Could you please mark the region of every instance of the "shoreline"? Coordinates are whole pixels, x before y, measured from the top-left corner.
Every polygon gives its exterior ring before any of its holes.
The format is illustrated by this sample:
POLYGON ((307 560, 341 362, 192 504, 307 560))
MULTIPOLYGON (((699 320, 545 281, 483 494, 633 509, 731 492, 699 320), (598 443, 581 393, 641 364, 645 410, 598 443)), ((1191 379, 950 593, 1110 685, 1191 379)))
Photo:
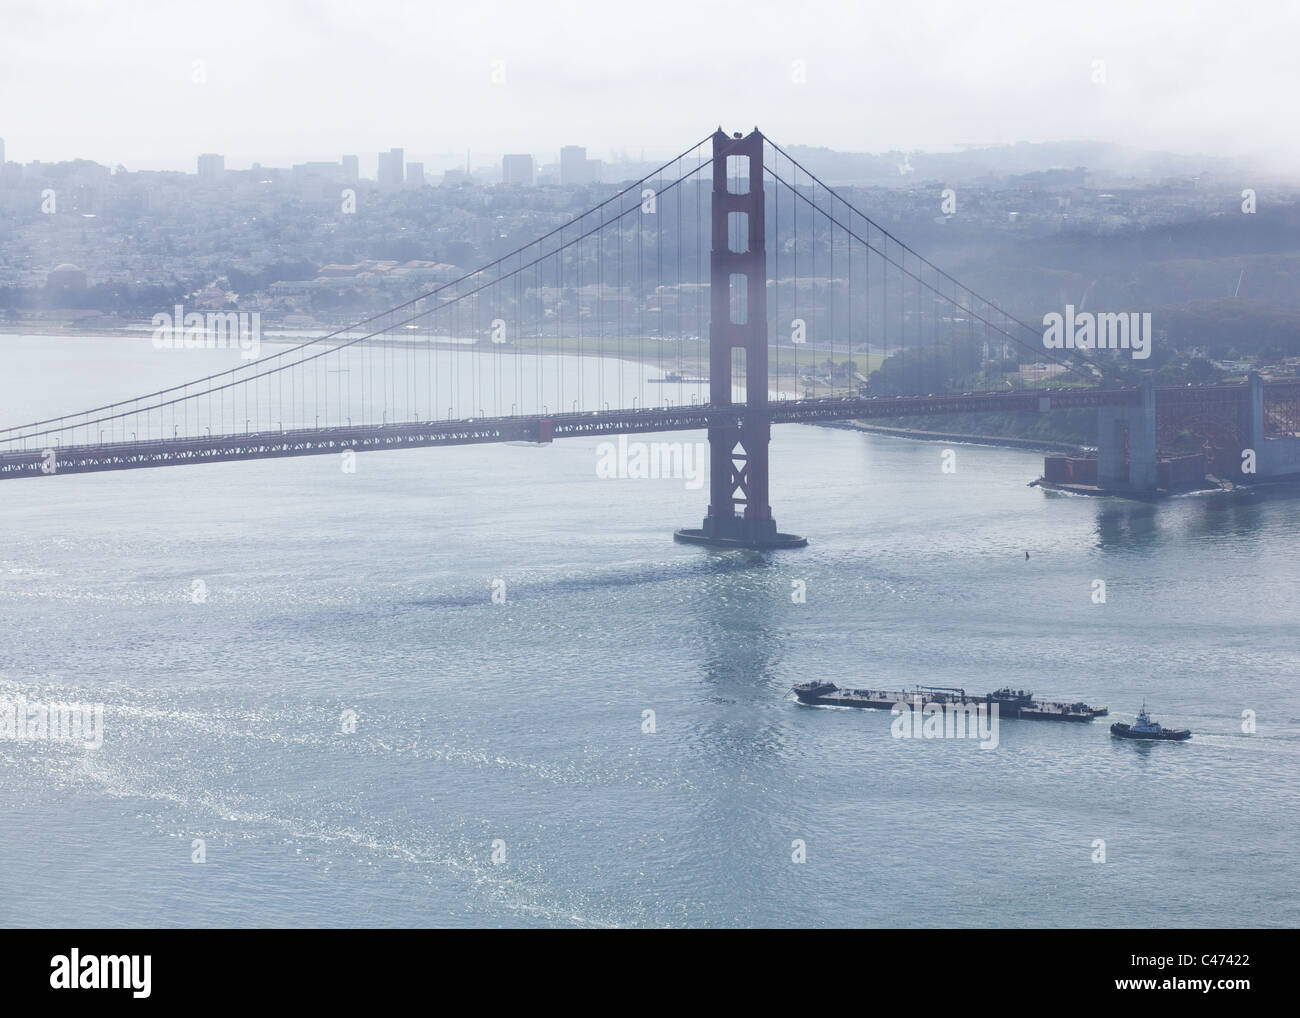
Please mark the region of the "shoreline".
MULTIPOLYGON (((123 323, 118 319, 111 324, 98 321, 94 324, 55 322, 0 322, 0 336, 24 336, 58 338, 150 338, 152 327, 143 323, 123 323)), ((259 338, 263 342, 301 343, 312 337, 268 332, 259 338)), ((329 330, 321 330, 319 336, 329 335, 329 330)))
MULTIPOLYGON (((531 347, 527 341, 518 348, 525 353, 538 352, 545 355, 610 358, 664 372, 677 371, 693 376, 706 375, 709 365, 708 344, 674 344, 661 348, 643 349, 639 354, 631 350, 617 352, 586 348, 595 340, 573 337, 542 339, 540 350, 531 347)), ((145 339, 151 335, 150 327, 142 322, 106 321, 97 318, 92 325, 91 321, 65 322, 0 322, 0 339, 7 336, 85 339, 145 339)), ((300 346, 336 333, 341 334, 328 341, 332 346, 348 343, 347 327, 321 328, 296 330, 292 334, 264 331, 260 337, 260 343, 281 346, 300 346)), ((798 375, 785 372, 770 380, 774 390, 797 392, 806 387, 798 375)), ((469 343, 448 341, 445 337, 435 337, 430 345, 435 349, 447 351, 486 350, 469 343)), ((403 346, 406 336, 373 337, 369 342, 375 346, 403 346)), ((821 383, 820 390, 834 394, 842 388, 821 383)), ((516 347, 508 342, 499 349, 513 351, 516 347)))

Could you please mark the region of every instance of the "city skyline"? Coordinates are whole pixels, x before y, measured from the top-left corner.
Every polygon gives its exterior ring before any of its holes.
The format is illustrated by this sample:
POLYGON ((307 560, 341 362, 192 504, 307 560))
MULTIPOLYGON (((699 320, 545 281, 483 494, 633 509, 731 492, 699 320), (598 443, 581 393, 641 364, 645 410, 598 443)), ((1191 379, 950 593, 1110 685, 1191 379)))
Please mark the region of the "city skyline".
MULTIPOLYGON (((657 164, 670 162, 676 153, 662 154, 618 152, 608 159, 593 158, 589 147, 571 144, 546 147, 543 153, 514 151, 472 151, 432 153, 395 147, 369 154, 356 149, 279 162, 256 158, 242 164, 217 151, 192 153, 181 165, 125 165, 84 153, 57 160, 37 154, 15 159, 11 144, 6 156, 6 138, 0 135, 0 165, 48 167, 88 162, 115 172, 180 173, 213 179, 228 173, 245 173, 255 170, 290 172, 331 167, 341 171, 342 178, 392 187, 406 184, 412 170, 419 170, 425 183, 458 182, 471 175, 492 182, 521 183, 522 163, 514 162, 513 176, 505 167, 509 161, 527 160, 529 185, 615 183, 623 179, 619 174, 638 174, 657 164)), ((1261 163, 1248 157, 1232 157, 1214 153, 1162 150, 1082 139, 1070 139, 1054 142, 948 146, 913 150, 860 151, 789 144, 791 150, 818 151, 826 155, 871 160, 893 160, 902 187, 927 178, 910 164, 913 158, 960 158, 972 155, 1015 152, 1027 164, 1021 172, 1079 169, 1140 179, 1157 179, 1179 174, 1250 174, 1252 181, 1289 184, 1300 180, 1300 166, 1293 170, 1261 163), (1130 172, 1117 171, 1115 163, 1132 163, 1130 172), (1088 154, 1107 165, 1090 165, 1088 154)))
MULTIPOLYGON (((339 153, 329 157, 307 159, 279 165, 255 159, 246 165, 231 165, 223 152, 202 152, 191 156, 187 166, 123 166, 127 172, 184 173, 206 178, 226 172, 243 172, 258 168, 290 171, 299 167, 336 166, 347 178, 366 180, 384 185, 407 181, 413 167, 422 168, 427 182, 431 173, 467 171, 472 167, 479 172, 491 167, 501 174, 504 160, 530 160, 529 174, 535 177, 549 170, 559 178, 566 149, 582 153, 577 159, 594 167, 595 179, 585 181, 574 179, 568 183, 594 182, 606 161, 587 158, 585 146, 563 145, 554 148, 554 158, 541 157, 531 152, 446 153, 425 156, 423 160, 408 160, 403 146, 368 154, 357 151, 339 153)), ((37 154, 21 159, 7 159, 5 138, 0 135, 0 167, 7 161, 21 166, 34 164, 49 165, 85 161, 112 168, 118 165, 86 154, 55 160, 37 154)))

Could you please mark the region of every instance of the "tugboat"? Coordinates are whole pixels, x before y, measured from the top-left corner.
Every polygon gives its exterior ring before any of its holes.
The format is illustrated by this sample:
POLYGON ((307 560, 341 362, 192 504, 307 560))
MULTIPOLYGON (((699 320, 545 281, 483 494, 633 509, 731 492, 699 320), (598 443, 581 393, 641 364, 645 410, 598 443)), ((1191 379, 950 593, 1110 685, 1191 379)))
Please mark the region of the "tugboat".
POLYGON ((1184 741, 1192 737, 1190 730, 1178 730, 1168 729, 1151 720, 1146 710, 1144 702, 1135 722, 1131 725, 1117 722, 1110 726, 1110 731, 1113 737, 1135 740, 1184 741))

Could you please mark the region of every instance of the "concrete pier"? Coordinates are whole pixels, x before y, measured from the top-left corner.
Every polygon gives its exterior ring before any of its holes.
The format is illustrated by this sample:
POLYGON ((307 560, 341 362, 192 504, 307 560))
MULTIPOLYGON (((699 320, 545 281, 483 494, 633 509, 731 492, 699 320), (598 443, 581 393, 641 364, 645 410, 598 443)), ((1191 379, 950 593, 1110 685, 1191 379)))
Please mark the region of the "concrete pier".
POLYGON ((1157 457, 1155 388, 1152 381, 1146 380, 1140 386, 1137 406, 1099 408, 1097 487, 1105 490, 1145 493, 1156 491, 1158 474, 1157 457))
MULTIPOLYGON (((1292 436, 1265 437, 1265 402, 1263 381, 1259 374, 1253 373, 1248 377, 1249 397, 1246 433, 1249 437, 1249 448, 1255 451, 1255 476, 1244 475, 1244 480, 1287 479, 1300 477, 1300 438, 1292 436)), ((1243 465, 1246 458, 1243 451, 1243 465)))

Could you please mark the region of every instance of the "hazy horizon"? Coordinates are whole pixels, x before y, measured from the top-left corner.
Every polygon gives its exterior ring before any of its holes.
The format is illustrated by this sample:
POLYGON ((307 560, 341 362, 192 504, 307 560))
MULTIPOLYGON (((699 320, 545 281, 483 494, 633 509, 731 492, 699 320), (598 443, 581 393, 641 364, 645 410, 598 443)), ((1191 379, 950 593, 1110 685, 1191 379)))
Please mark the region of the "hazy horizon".
POLYGON ((1300 140, 1275 126, 1293 122, 1300 106, 1300 79, 1282 23, 1300 13, 1300 0, 1226 10, 1215 4, 1156 0, 1141 7, 1107 0, 1086 9, 998 0, 979 13, 947 0, 909 8, 852 9, 819 0, 798 6, 669 0, 638 20, 570 0, 542 8, 514 1, 432 11, 394 3, 256 4, 243 0, 212 8, 152 2, 119 11, 94 0, 18 0, 7 5, 0 41, 0 130, 10 161, 86 159, 127 168, 193 170, 199 152, 221 153, 228 167, 281 166, 357 153, 364 173, 391 146, 435 167, 465 159, 465 153, 527 152, 550 163, 564 144, 586 145, 592 158, 658 159, 673 155, 721 123, 726 130, 761 128, 780 143, 871 153, 1085 140, 1148 151, 1236 158, 1291 176, 1300 171, 1300 140))
MULTIPOLYGON (((297 164, 316 162, 339 162, 343 155, 358 156, 361 177, 373 181, 376 177, 378 154, 354 149, 335 153, 310 153, 277 161, 254 158, 245 163, 234 162, 223 152, 225 170, 238 172, 252 169, 255 164, 267 169, 286 170, 297 164)), ((501 158, 506 152, 423 153, 398 144, 390 147, 404 148, 406 162, 423 162, 426 173, 439 174, 448 169, 463 168, 468 156, 475 173, 490 168, 499 171, 501 158)), ((909 157, 965 154, 1008 149, 1023 145, 1042 147, 1102 147, 1114 144, 1093 139, 1071 139, 1063 138, 1035 142, 1017 141, 1002 143, 952 145, 906 150, 909 157)), ((625 150, 604 152, 597 146, 588 145, 588 158, 604 160, 607 165, 637 165, 671 159, 677 152, 661 151, 630 152, 625 150)), ((51 159, 38 153, 15 160, 11 142, 0 134, 7 151, 6 160, 26 164, 33 161, 48 164, 79 160, 88 160, 107 167, 117 166, 120 161, 98 158, 91 152, 51 159)), ((839 156, 883 157, 904 150, 855 151, 772 138, 790 151, 824 150, 839 156)), ((1208 163, 1221 161, 1224 157, 1208 152, 1179 152, 1124 146, 1120 149, 1135 156, 1168 157, 1186 160, 1203 159, 1208 163)), ((175 165, 122 164, 128 172, 179 172, 194 175, 199 154, 195 152, 186 162, 183 157, 175 165)), ((538 167, 558 164, 558 146, 553 155, 546 150, 529 152, 538 167)), ((907 185, 925 177, 909 170, 907 177, 900 172, 899 183, 907 185)), ((604 183, 617 183, 618 179, 606 179, 604 183)), ((1300 168, 1292 176, 1300 178, 1300 168)), ((566 143, 583 144, 580 140, 566 143)))

